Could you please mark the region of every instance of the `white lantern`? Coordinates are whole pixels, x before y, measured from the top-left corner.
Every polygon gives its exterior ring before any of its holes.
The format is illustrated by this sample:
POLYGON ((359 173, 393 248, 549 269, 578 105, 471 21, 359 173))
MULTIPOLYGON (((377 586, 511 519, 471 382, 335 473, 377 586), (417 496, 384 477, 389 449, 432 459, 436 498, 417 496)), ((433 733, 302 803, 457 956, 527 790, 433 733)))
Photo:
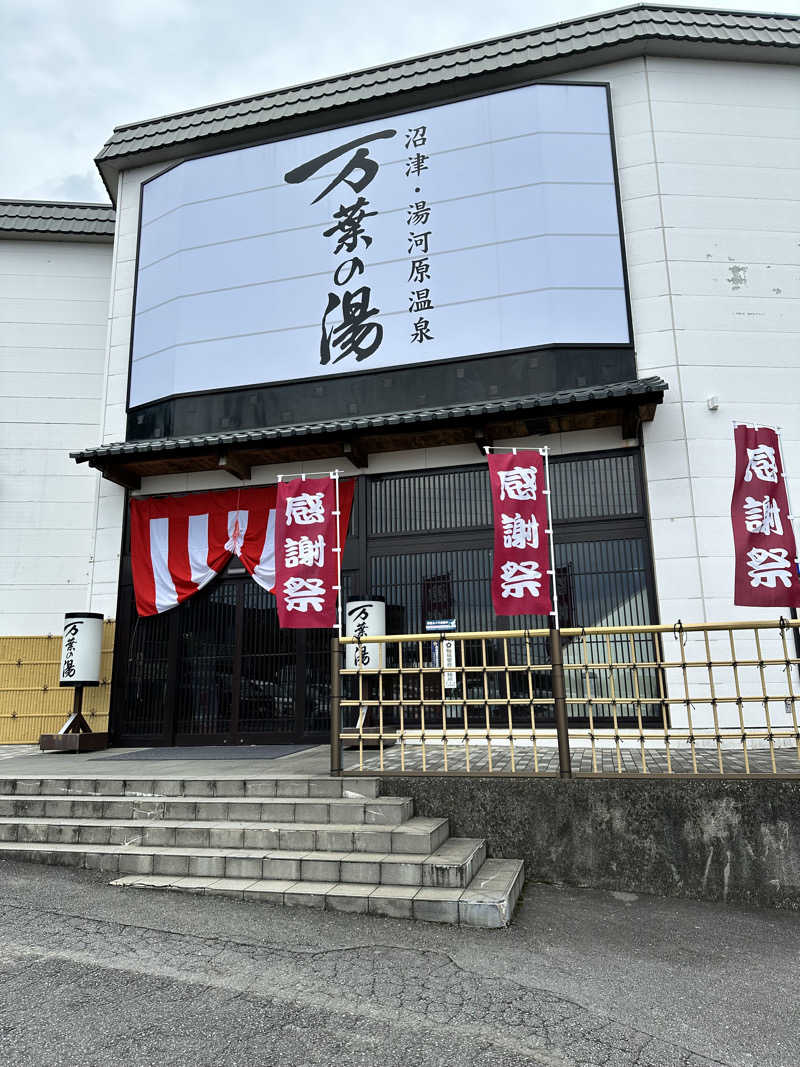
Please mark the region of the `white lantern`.
MULTIPOLYGON (((345 610, 347 636, 361 638, 385 634, 385 604, 383 600, 373 599, 369 600, 348 600, 345 610)), ((364 670, 377 670, 383 666, 383 644, 379 643, 346 644, 346 668, 351 669, 360 667, 364 670)))
POLYGON ((104 615, 98 613, 78 612, 65 613, 59 685, 74 687, 99 685, 103 626, 104 615))

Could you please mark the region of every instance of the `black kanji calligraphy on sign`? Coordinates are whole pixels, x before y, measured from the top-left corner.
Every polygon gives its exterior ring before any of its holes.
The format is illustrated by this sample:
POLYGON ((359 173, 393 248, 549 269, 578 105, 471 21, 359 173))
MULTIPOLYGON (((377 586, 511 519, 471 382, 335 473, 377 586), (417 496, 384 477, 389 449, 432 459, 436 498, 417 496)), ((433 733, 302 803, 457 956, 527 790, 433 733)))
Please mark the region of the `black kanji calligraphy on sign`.
POLYGON ((433 340, 433 336, 430 332, 430 325, 429 320, 421 316, 413 325, 413 331, 411 337, 411 342, 423 343, 424 341, 433 340))
POLYGON ((62 670, 62 678, 73 678, 77 672, 74 663, 74 655, 79 628, 84 624, 80 621, 69 624, 64 631, 64 660, 62 670))
POLYGON ((334 160, 352 151, 352 156, 333 179, 311 203, 316 203, 341 182, 345 182, 355 192, 359 194, 371 183, 378 171, 380 165, 369 156, 369 150, 362 146, 378 139, 395 137, 397 130, 388 129, 358 138, 331 150, 286 173, 283 179, 290 184, 298 184, 303 182, 334 160), (351 180, 349 176, 360 172, 361 177, 351 180))
MULTIPOLYGON (((348 620, 352 620, 352 635, 360 642, 367 634, 367 628, 369 620, 369 610, 364 604, 354 608, 348 608, 347 613, 348 620)), ((365 667, 369 666, 371 662, 368 645, 359 644, 355 650, 355 665, 365 667)))
POLYGON ((416 153, 416 155, 408 158, 406 164, 405 175, 407 177, 420 175, 423 170, 429 169, 427 165, 428 155, 419 153, 416 153))
POLYGON ((341 261, 334 272, 334 281, 337 286, 343 286, 348 284, 356 274, 360 275, 364 273, 365 267, 363 262, 359 257, 355 256, 350 259, 341 261))
POLYGON ((411 293, 409 298, 410 302, 409 311, 414 312, 433 310, 434 306, 430 297, 430 290, 427 288, 422 288, 411 293))
POLYGON ((369 286, 363 286, 353 291, 345 291, 341 298, 335 293, 329 292, 327 308, 323 316, 320 346, 320 364, 325 365, 331 362, 331 348, 340 349, 340 354, 333 360, 334 364, 349 355, 355 355, 357 361, 361 361, 372 355, 379 347, 383 338, 383 325, 371 320, 381 312, 379 308, 370 307, 371 291, 369 286), (342 321, 329 329, 327 324, 328 316, 341 306, 342 321))
POLYGON ((407 225, 412 226, 423 225, 427 225, 429 220, 431 211, 430 207, 424 199, 423 200, 409 204, 408 211, 407 225))
POLYGON ((426 257, 416 259, 412 259, 410 265, 410 272, 408 280, 410 282, 422 283, 430 278, 430 260, 426 257))
POLYGON ((405 148, 418 148, 424 146, 427 142, 427 126, 422 126, 408 129, 405 141, 405 148))
POLYGON ((429 252, 429 239, 432 231, 425 231, 420 233, 410 232, 408 236, 409 243, 408 248, 409 254, 416 249, 426 254, 429 252))
POLYGON ((370 203, 364 198, 360 196, 357 201, 349 206, 341 205, 338 211, 333 214, 333 218, 337 221, 328 229, 323 232, 326 238, 338 234, 337 244, 333 254, 338 254, 343 248, 350 252, 355 252, 359 238, 367 248, 372 242, 372 238, 364 233, 362 222, 365 218, 378 215, 376 211, 367 212, 363 209, 370 203))

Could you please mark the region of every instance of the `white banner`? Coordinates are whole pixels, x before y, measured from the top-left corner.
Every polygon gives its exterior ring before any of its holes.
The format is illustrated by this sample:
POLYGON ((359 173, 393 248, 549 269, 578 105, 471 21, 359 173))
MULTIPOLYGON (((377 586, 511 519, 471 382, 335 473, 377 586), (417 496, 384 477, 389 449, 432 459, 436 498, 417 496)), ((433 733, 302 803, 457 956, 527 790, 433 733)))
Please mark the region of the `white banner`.
POLYGON ((623 344, 629 339, 606 91, 603 86, 538 84, 320 133, 186 161, 143 185, 130 399, 132 407, 172 395, 399 366, 557 344, 623 344))

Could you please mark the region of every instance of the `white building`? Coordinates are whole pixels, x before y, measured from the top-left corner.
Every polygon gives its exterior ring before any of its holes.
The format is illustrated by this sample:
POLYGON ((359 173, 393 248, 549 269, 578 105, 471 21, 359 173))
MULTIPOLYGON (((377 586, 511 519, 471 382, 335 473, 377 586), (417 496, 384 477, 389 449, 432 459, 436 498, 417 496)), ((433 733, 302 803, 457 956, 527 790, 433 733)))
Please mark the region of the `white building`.
MULTIPOLYGON (((349 591, 380 594, 398 611, 397 633, 423 627, 426 599, 444 574, 460 628, 493 627, 483 590, 490 538, 487 494, 481 495, 481 444, 549 445, 563 505, 555 520, 566 595, 577 624, 733 620, 771 613, 733 606, 733 544, 730 516, 734 420, 780 427, 792 496, 800 500, 800 408, 795 381, 800 363, 800 19, 634 5, 610 13, 344 77, 120 127, 96 159, 117 211, 112 255, 107 244, 52 243, 49 231, 6 243, 12 266, 3 268, 5 394, 23 398, 6 409, 0 526, 24 545, 3 550, 3 632, 57 630, 62 610, 85 607, 119 617, 113 721, 125 740, 256 739, 321 736, 325 731, 324 643, 310 633, 288 648, 276 632, 273 607, 238 579, 235 560, 223 579, 163 616, 135 621, 129 565, 119 566, 127 497, 271 484, 279 473, 335 467, 360 479, 345 568, 349 591), (607 298, 628 302, 632 337, 581 332, 509 345, 514 354, 458 362, 457 351, 440 363, 328 378, 324 369, 297 387, 287 374, 235 377, 248 357, 243 336, 256 334, 266 364, 279 359, 268 315, 257 331, 244 325, 253 301, 238 312, 220 296, 226 274, 271 227, 260 221, 264 190, 282 174, 254 179, 246 149, 330 130, 410 115, 470 99, 551 83, 608 86, 617 191, 626 283, 607 298), (145 357, 168 349, 185 353, 148 381, 132 347, 143 401, 127 408, 137 278, 154 260, 171 258, 179 270, 164 273, 163 301, 154 298, 152 283, 137 311, 145 357), (154 197, 142 222, 164 242, 163 254, 137 265, 142 188, 154 197), (214 379, 200 351, 213 343, 215 367, 234 367, 214 379), (212 678, 217 688, 200 719, 194 708, 212 678), (424 514, 413 501, 433 496, 440 505, 424 514), (181 221, 154 232, 160 213, 181 221), (207 206, 222 198, 232 206, 229 215, 207 206), (268 710, 257 693, 275 690, 268 710)), ((540 211, 549 240, 548 220, 561 211, 550 200, 540 211)), ((587 185, 560 222, 593 194, 587 185)))
MULTIPOLYGON (((87 604, 95 570, 93 561, 99 485, 96 475, 70 460, 68 451, 96 445, 103 425, 109 296, 111 282, 114 211, 111 206, 0 201, 0 540, 0 635, 34 635, 60 633, 63 613, 87 604)), ((103 552, 111 561, 119 553, 119 530, 115 540, 103 552)))

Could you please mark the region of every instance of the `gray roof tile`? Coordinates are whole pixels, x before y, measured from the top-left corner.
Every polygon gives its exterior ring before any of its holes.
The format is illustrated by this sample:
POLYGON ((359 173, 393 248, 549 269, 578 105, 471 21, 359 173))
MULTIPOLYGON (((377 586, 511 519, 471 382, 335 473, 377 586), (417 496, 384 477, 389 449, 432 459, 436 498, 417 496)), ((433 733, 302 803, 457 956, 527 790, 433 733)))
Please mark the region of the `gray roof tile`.
POLYGON ((0 237, 8 238, 42 236, 66 238, 71 237, 85 237, 97 240, 113 240, 115 221, 115 210, 112 205, 16 200, 0 200, 0 237))
POLYGON ((656 394, 660 397, 669 386, 658 376, 598 386, 583 387, 498 400, 489 400, 468 404, 445 405, 437 407, 280 426, 201 434, 189 436, 109 443, 102 446, 70 453, 77 463, 127 457, 133 458, 164 453, 192 452, 198 449, 222 447, 229 445, 258 445, 292 438, 375 430, 398 425, 426 424, 463 418, 490 417, 522 411, 549 409, 568 405, 628 398, 634 399, 656 394))
POLYGON ((602 61, 602 49, 627 47, 641 54, 660 41, 662 47, 707 46, 711 55, 722 47, 751 46, 784 51, 783 61, 792 61, 788 49, 800 49, 800 18, 788 15, 769 15, 637 4, 588 17, 322 80, 117 127, 97 157, 101 171, 111 173, 120 161, 146 152, 152 160, 162 151, 182 145, 195 151, 202 150, 204 138, 250 130, 255 140, 257 128, 276 121, 382 97, 436 83, 444 83, 488 72, 534 63, 560 62, 562 70, 569 69, 568 57, 574 57, 574 67, 602 61))

